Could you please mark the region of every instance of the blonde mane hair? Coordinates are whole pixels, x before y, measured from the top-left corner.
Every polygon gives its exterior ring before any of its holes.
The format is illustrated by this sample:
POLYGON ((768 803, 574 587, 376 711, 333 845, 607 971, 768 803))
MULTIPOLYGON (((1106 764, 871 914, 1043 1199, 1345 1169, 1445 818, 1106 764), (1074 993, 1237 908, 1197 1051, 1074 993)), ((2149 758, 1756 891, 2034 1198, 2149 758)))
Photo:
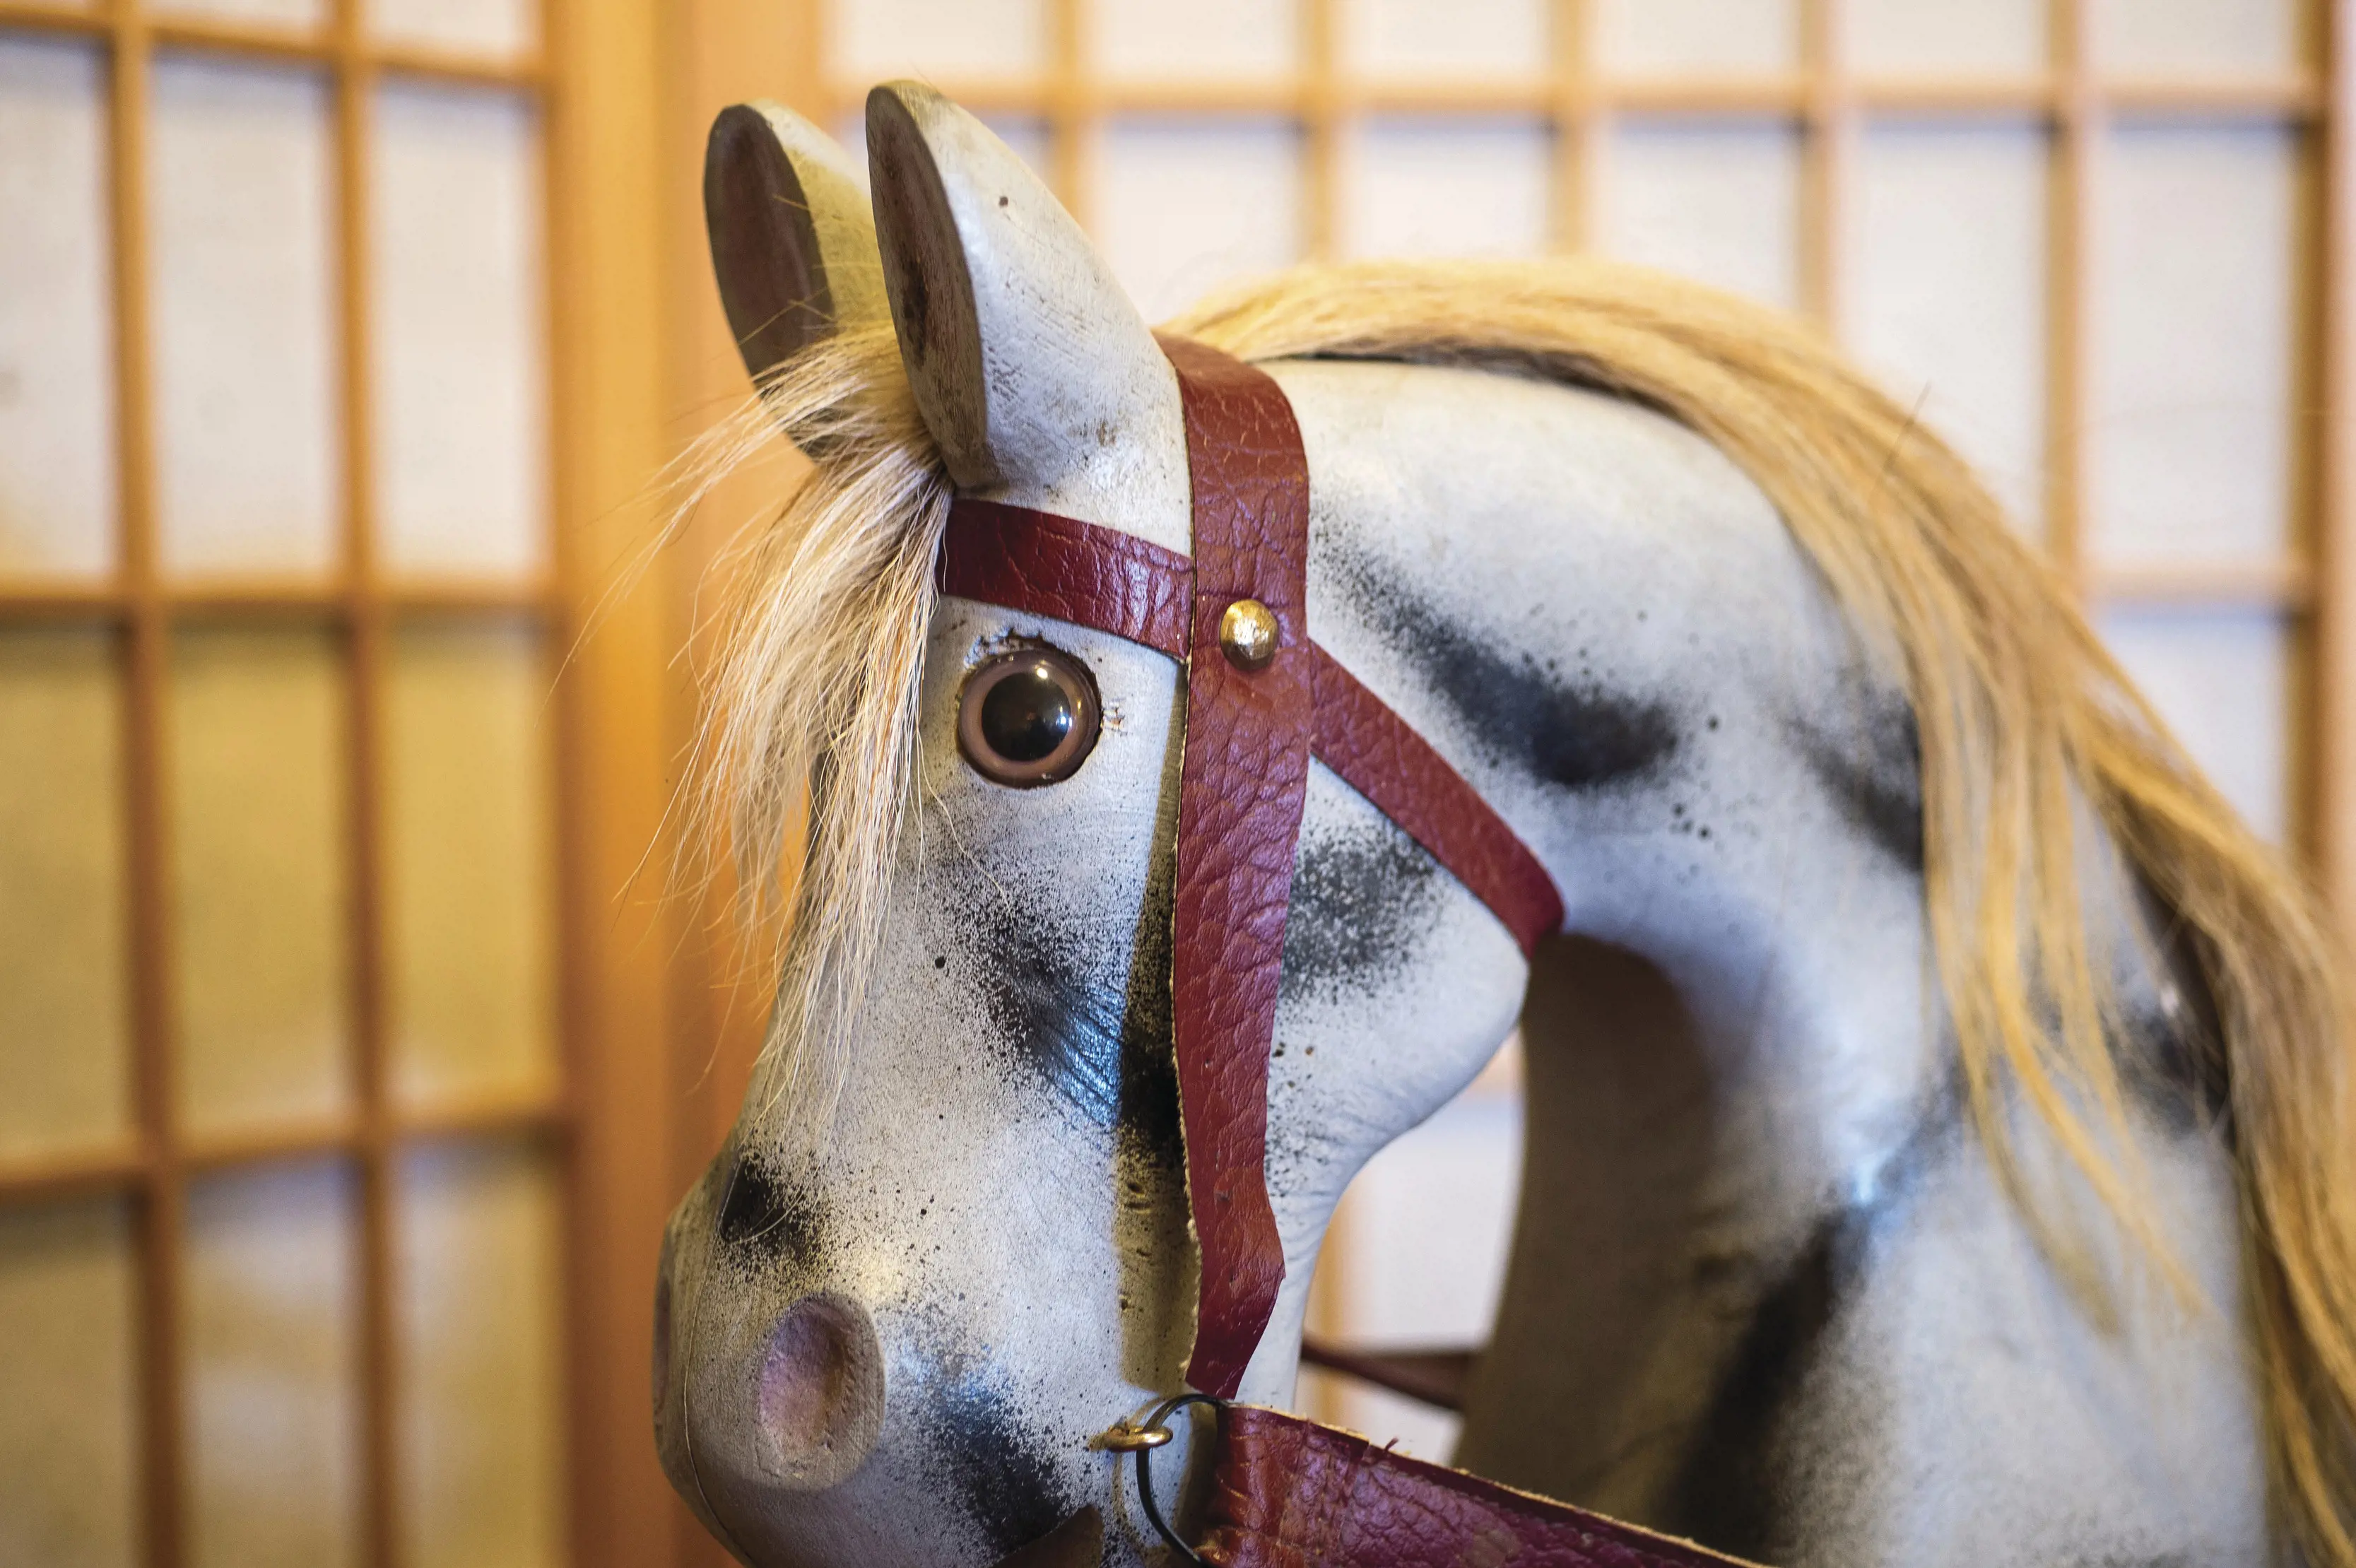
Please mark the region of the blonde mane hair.
MULTIPOLYGON (((2254 1361, 2264 1386, 2276 1489, 2292 1531, 2317 1562, 2356 1568, 2356 1140, 2345 1054, 2350 1012, 2338 942, 2311 898, 2219 798, 2094 636, 2052 571, 2008 528, 1993 497, 1955 455, 1799 323, 1715 292, 1601 261, 1306 266, 1214 299, 1170 326, 1250 361, 1318 356, 1505 368, 1628 396, 1712 441, 1762 489, 1832 590, 1864 647, 1906 685, 1920 731, 1926 912, 1935 963, 1976 1123, 2006 1170, 2007 1115, 2033 1112, 2127 1233, 2168 1269, 2164 1225, 2131 1166, 2116 1001, 2091 947, 2079 881, 2072 802, 2083 802, 2167 911, 2206 986, 2214 1037, 2196 1042, 2222 1072, 2244 1218, 2254 1361)), ((814 474, 755 543, 701 758, 706 824, 727 829, 745 883, 769 882, 782 860, 800 781, 811 780, 805 868, 784 944, 766 1083, 805 1127, 828 1121, 869 967, 913 779, 917 685, 948 488, 884 329, 822 343, 764 387, 766 410, 819 456, 814 474)))

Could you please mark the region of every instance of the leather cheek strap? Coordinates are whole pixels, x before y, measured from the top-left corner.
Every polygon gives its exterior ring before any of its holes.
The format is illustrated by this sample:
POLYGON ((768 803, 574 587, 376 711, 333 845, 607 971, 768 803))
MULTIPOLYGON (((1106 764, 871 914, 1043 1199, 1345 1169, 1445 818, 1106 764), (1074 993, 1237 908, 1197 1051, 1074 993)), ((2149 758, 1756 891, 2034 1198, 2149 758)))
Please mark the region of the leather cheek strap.
POLYGON ((1179 373, 1190 467, 1194 555, 1173 904, 1172 1015, 1191 1209, 1201 1251, 1200 1301, 1187 1381, 1205 1393, 1231 1397, 1271 1315, 1285 1272, 1282 1246, 1265 1181, 1268 1069, 1281 976, 1283 942, 1310 759, 1313 681, 1305 624, 1309 500, 1305 454, 1290 403, 1267 374, 1195 345, 1174 340, 1164 346, 1179 373), (1229 607, 1247 598, 1266 605, 1277 625, 1276 651, 1260 668, 1242 669, 1223 653, 1220 625, 1229 607))
POLYGON ((1312 751, 1495 911, 1526 955, 1564 916, 1551 877, 1510 829, 1431 746, 1305 635, 1308 477, 1299 430, 1280 389, 1262 372, 1192 342, 1165 338, 1183 401, 1193 499, 1193 559, 1082 520, 963 497, 954 504, 937 574, 944 592, 1115 634, 1186 662, 1173 940, 1173 1023, 1191 1213, 1203 1264, 1190 1385, 1221 1398, 1232 1396, 1270 1317, 1286 1271, 1265 1179, 1267 1084, 1291 881, 1312 751), (1248 597, 1269 607, 1279 628, 1274 657, 1255 670, 1231 664, 1220 646, 1220 622, 1230 605, 1248 597))

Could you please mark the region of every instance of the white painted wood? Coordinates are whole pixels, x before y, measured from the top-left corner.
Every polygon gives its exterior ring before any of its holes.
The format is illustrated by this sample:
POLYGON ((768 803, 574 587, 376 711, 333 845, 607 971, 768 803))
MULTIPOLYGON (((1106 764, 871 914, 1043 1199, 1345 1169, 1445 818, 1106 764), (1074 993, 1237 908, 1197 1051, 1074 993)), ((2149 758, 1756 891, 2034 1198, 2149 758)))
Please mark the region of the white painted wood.
POLYGON ((836 325, 848 327, 888 323, 890 307, 884 293, 868 189, 863 130, 856 155, 795 112, 765 100, 755 106, 765 118, 778 148, 790 164, 809 208, 811 235, 819 253, 814 270, 824 277, 836 325))
POLYGON ((322 78, 289 69, 167 55, 154 69, 150 173, 155 453, 162 561, 174 573, 323 571, 339 551, 341 461, 329 94, 322 78))
MULTIPOLYGON (((1049 178, 1053 142, 1051 127, 1043 117, 992 112, 976 116, 1043 180, 1049 178)), ((854 107, 837 119, 829 129, 856 168, 863 189, 868 180, 867 140, 863 107, 854 107)))
POLYGON ((110 226, 106 205, 106 104, 102 57, 88 46, 14 37, 0 39, 0 571, 91 577, 107 571, 115 557, 116 499, 110 226))
POLYGON ((915 397, 951 477, 969 490, 1127 530, 1179 550, 1190 548, 1188 496, 1175 373, 1102 258, 1038 177, 979 121, 931 90, 903 81, 869 101, 870 176, 880 187, 895 181, 910 194, 897 205, 878 202, 877 226, 886 283, 915 397))
POLYGON ((546 304, 538 118, 521 100, 486 91, 388 83, 376 101, 371 229, 375 481, 381 557, 394 571, 523 577, 543 567, 547 551, 546 304))

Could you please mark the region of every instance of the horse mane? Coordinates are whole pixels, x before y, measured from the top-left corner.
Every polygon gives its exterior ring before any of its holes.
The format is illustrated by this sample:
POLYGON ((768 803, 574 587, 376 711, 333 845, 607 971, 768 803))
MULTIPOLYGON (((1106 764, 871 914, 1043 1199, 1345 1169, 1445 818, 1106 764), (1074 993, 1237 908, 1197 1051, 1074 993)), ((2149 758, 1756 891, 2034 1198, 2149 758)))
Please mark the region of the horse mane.
MULTIPOLYGON (((2163 1219, 2134 1168, 2114 984, 2091 950, 2075 844, 2082 802, 2168 912, 2210 995, 2208 1052, 2224 1083, 2245 1240, 2246 1311, 2263 1388, 2278 1505, 2313 1561, 2356 1568, 2356 1111, 2345 1066, 2351 1013, 2338 939, 2313 897, 2222 800, 2093 634, 2059 577, 2014 531, 1969 467, 1805 326, 1772 311, 1676 279, 1599 260, 1306 265, 1214 298, 1169 325, 1249 361, 1318 356, 1478 366, 1603 389, 1652 406, 1712 441, 1763 490, 1835 594, 1865 649, 1906 686, 1919 726, 1928 930, 1976 1124, 2009 1179, 2008 1115, 2021 1106, 2041 1122, 2122 1228, 2170 1271, 2163 1219)), ((811 779, 805 870, 784 944, 766 1084, 805 1127, 829 1121, 914 775, 916 691, 948 486, 913 406, 888 329, 870 329, 813 348, 763 388, 769 409, 820 453, 814 474, 753 545, 700 759, 705 826, 727 828, 744 885, 775 885, 801 778, 811 779)))

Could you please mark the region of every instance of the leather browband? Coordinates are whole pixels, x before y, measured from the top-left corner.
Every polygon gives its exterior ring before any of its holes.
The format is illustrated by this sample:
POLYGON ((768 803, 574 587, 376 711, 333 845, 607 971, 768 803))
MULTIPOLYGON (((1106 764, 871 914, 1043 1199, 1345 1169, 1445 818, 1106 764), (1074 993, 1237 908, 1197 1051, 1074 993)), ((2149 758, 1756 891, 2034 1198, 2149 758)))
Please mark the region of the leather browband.
MULTIPOLYGON (((1560 928, 1564 910, 1549 874, 1503 819, 1421 735, 1312 641, 1313 755, 1374 805, 1489 907, 1528 957, 1540 939, 1560 928)), ((954 504, 937 581, 946 592, 1105 632, 1183 660, 1187 656, 1183 627, 1192 563, 1187 557, 1113 529, 1039 511, 960 496, 954 504)))
POLYGON ((1564 917, 1552 878, 1511 829, 1433 747, 1305 635, 1308 477, 1299 430, 1280 389, 1264 373, 1195 343, 1162 339, 1181 386, 1190 467, 1194 552, 1191 559, 1109 528, 1033 510, 963 497, 953 502, 937 574, 943 592, 1119 635, 1186 663, 1173 938, 1173 1023, 1191 1213, 1202 1254, 1201 1291, 1188 1382, 1205 1393, 1230 1398, 1266 1328, 1284 1275, 1282 1249, 1264 1179, 1267 1083, 1291 880, 1312 752, 1398 825, 1497 913, 1526 955, 1564 917), (1240 598, 1266 604, 1279 627, 1274 656, 1261 668, 1240 670, 1220 650, 1220 618, 1240 598))

